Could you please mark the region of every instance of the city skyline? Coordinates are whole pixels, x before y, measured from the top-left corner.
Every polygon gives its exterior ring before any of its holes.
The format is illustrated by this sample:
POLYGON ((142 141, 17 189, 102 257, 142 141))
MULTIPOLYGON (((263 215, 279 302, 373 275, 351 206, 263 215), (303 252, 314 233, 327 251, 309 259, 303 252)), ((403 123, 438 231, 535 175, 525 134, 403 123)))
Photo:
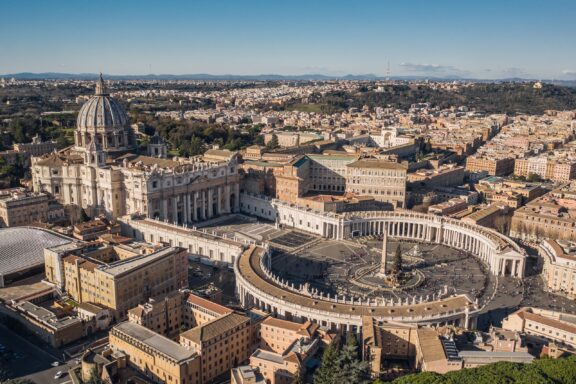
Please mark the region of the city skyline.
POLYGON ((417 1, 409 5, 364 1, 354 6, 315 1, 274 4, 258 1, 183 4, 179 2, 125 2, 118 4, 106 1, 78 4, 71 2, 24 4, 9 1, 3 8, 5 19, 0 27, 0 73, 38 72, 85 73, 102 72, 113 75, 180 74, 247 75, 274 74, 287 75, 320 74, 335 76, 370 74, 385 77, 389 63, 391 76, 493 79, 507 78, 576 79, 575 26, 569 20, 576 10, 576 3, 560 0, 551 4, 538 1, 499 3, 491 1, 478 5, 446 1, 440 6, 417 1))

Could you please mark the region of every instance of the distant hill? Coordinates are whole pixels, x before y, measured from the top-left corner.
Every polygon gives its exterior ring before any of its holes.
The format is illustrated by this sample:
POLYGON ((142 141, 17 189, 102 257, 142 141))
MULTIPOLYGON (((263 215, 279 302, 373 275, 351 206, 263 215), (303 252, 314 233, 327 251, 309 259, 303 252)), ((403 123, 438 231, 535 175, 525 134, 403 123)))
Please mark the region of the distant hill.
MULTIPOLYGON (((368 81, 385 80, 385 77, 374 75, 376 74, 349 74, 342 76, 319 74, 286 75, 274 74, 244 75, 225 74, 221 75, 205 74, 181 74, 180 75, 168 74, 128 75, 105 75, 106 78, 112 80, 180 80, 233 81, 317 81, 340 80, 351 80, 368 81)), ((75 74, 69 73, 47 72, 40 73, 24 72, 0 75, 0 77, 9 78, 13 78, 21 80, 94 80, 98 78, 98 74, 94 73, 81 73, 75 74)), ((393 76, 389 79, 396 80, 419 80, 442 81, 452 81, 457 80, 466 81, 489 82, 499 81, 510 82, 519 82, 534 81, 539 79, 521 78, 513 78, 486 80, 482 80, 470 78, 463 78, 456 76, 435 77, 433 76, 393 76)), ((576 81, 550 80, 544 80, 544 81, 567 86, 576 86, 576 81)))

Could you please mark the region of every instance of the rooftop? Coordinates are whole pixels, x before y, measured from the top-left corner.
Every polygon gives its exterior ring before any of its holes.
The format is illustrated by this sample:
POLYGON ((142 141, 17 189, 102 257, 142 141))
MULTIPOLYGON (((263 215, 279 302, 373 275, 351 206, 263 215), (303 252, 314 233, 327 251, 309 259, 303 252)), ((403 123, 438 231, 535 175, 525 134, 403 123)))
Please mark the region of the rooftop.
POLYGON ((218 314, 223 315, 233 312, 233 310, 224 306, 218 304, 193 294, 190 294, 187 299, 187 303, 194 304, 218 314))
POLYGON ((0 276, 34 267, 44 265, 44 248, 59 246, 72 243, 73 239, 43 229, 23 227, 0 229, 0 276))
POLYGON ((117 325, 113 328, 113 331, 119 332, 137 340, 151 348, 165 355, 178 362, 191 359, 197 356, 194 352, 188 350, 179 344, 140 325, 128 322, 124 322, 117 325))
POLYGON ((109 265, 100 267, 101 270, 108 274, 115 276, 120 276, 125 273, 132 271, 141 267, 155 262, 178 251, 178 247, 168 247, 150 254, 133 257, 111 263, 109 265))
POLYGON ((369 168, 388 169, 405 170, 407 169, 406 165, 386 160, 374 159, 365 159, 363 160, 358 160, 354 162, 347 164, 347 167, 360 168, 369 168))
POLYGON ((249 318, 238 313, 233 312, 204 324, 191 329, 181 334, 180 336, 189 340, 197 344, 200 344, 225 333, 244 323, 249 323, 249 318))

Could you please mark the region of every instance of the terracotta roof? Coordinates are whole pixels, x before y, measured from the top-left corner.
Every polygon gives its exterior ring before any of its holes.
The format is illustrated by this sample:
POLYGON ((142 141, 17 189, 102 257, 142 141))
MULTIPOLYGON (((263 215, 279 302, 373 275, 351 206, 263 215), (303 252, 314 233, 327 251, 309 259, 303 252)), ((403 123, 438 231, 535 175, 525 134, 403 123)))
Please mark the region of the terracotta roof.
POLYGON ((446 355, 444 349, 440 340, 437 334, 433 329, 427 328, 421 328, 417 330, 417 336, 419 341, 420 349, 422 353, 422 358, 424 363, 438 361, 446 359, 446 355))
POLYGON ((141 305, 137 306, 128 310, 128 313, 131 314, 132 314, 138 317, 142 317, 143 313, 144 313, 144 309, 141 305))
POLYGON ((66 263, 70 263, 74 264, 77 260, 85 260, 80 257, 75 255, 68 255, 61 260, 66 263))
POLYGON ((539 314, 533 313, 531 308, 524 308, 516 312, 517 315, 523 319, 533 321, 544 325, 564 331, 572 333, 576 333, 576 326, 563 321, 544 316, 539 314))
POLYGON ((225 333, 245 323, 249 323, 249 318, 238 313, 233 312, 221 317, 220 317, 202 325, 191 329, 181 334, 180 337, 187 339, 197 344, 208 341, 225 333))
POLYGON ((90 261, 86 260, 84 262, 80 264, 80 268, 90 271, 94 271, 98 266, 98 265, 90 261))
POLYGON ((360 168, 371 168, 388 169, 405 170, 407 169, 406 165, 386 160, 372 159, 368 159, 364 160, 360 160, 347 164, 347 167, 360 168))
POLYGON ((312 337, 318 328, 319 326, 315 323, 308 321, 302 324, 276 318, 268 317, 262 323, 262 324, 273 327, 282 328, 291 331, 295 332, 300 335, 312 337))
POLYGON ((187 303, 195 304, 210 311, 214 312, 221 315, 225 315, 233 312, 233 310, 224 306, 218 304, 211 301, 195 295, 190 293, 187 299, 187 303))

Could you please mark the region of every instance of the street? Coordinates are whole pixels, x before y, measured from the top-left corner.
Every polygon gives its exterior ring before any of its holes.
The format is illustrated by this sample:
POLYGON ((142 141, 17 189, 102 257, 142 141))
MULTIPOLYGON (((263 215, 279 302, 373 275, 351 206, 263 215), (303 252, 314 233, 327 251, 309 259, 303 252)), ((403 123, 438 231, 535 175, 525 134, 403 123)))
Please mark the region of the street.
POLYGON ((57 367, 52 367, 52 363, 56 361, 56 357, 48 353, 3 325, 0 323, 0 343, 7 349, 2 354, 2 358, 6 363, 10 370, 10 376, 14 378, 26 378, 31 380, 37 384, 62 384, 70 381, 67 371, 74 365, 74 359, 71 364, 62 364, 57 367), (54 379, 55 374, 60 370, 65 374, 59 379, 54 379))

